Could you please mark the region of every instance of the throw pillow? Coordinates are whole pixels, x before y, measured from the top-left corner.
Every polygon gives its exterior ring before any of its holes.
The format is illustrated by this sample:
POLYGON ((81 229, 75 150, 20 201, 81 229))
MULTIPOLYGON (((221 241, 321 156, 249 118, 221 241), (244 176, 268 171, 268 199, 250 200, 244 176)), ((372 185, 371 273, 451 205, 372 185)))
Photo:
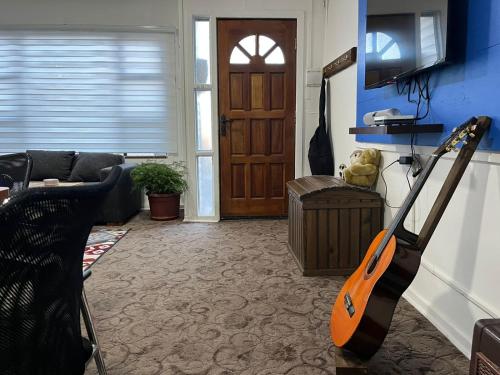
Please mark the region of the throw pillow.
POLYGON ((76 157, 73 169, 69 178, 70 182, 100 182, 100 177, 99 173, 101 169, 117 165, 124 163, 124 156, 105 153, 83 152, 76 157))
POLYGON ((71 173, 71 169, 75 155, 75 151, 54 151, 32 150, 27 150, 27 153, 31 155, 33 162, 33 166, 31 176, 31 180, 38 181, 49 178, 56 178, 63 181, 67 180, 71 173))

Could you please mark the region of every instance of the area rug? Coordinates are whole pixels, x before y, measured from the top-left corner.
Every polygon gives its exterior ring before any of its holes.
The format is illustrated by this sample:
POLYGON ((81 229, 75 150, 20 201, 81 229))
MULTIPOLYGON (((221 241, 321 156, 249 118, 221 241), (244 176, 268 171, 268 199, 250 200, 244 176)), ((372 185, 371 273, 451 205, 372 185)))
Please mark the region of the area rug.
POLYGON ((105 228, 103 229, 95 229, 90 233, 84 253, 83 264, 83 269, 84 271, 88 269, 99 260, 99 258, 107 252, 122 238, 123 238, 128 231, 128 229, 114 230, 105 228))

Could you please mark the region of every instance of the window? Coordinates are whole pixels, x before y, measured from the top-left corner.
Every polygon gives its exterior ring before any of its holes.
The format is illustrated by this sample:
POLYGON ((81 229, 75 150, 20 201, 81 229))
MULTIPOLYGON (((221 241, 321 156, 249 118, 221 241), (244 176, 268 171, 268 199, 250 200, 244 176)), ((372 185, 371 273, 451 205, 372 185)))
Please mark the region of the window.
POLYGON ((197 84, 210 84, 211 80, 210 73, 210 54, 209 31, 209 20, 196 20, 195 23, 195 75, 196 73, 195 82, 197 84))
POLYGON ((233 49, 230 56, 230 64, 249 64, 252 57, 256 55, 258 49, 258 55, 263 58, 266 64, 284 64, 285 62, 284 55, 282 49, 278 46, 274 40, 264 35, 250 35, 239 41, 239 42, 233 49))
POLYGON ((14 152, 29 149, 99 151, 126 153, 177 153, 176 57, 174 33, 138 32, 25 31, 0 31, 0 136, 2 140, 0 152, 14 152))
POLYGON ((195 19, 194 24, 194 53, 195 75, 194 80, 195 126, 196 132, 195 148, 197 189, 197 215, 200 217, 210 217, 215 215, 213 151, 212 128, 212 106, 213 88, 211 83, 210 70, 210 21, 207 19, 195 19))

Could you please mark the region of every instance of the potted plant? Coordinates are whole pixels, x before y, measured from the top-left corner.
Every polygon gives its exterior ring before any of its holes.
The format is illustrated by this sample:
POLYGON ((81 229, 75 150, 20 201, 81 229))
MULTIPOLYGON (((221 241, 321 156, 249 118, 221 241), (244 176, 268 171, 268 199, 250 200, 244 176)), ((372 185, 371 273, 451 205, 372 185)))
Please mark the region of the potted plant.
POLYGON ((187 189, 187 183, 185 179, 185 167, 180 163, 167 164, 151 162, 147 162, 139 165, 130 173, 136 187, 144 189, 148 197, 150 208, 150 217, 154 220, 172 220, 179 217, 180 194, 187 189))

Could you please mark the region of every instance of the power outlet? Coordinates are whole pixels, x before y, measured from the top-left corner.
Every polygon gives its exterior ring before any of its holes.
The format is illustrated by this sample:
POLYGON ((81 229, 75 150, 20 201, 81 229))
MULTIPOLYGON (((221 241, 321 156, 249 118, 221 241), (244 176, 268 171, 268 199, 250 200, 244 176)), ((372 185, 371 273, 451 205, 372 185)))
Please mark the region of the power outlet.
POLYGON ((402 165, 412 165, 413 163, 413 157, 411 156, 400 156, 399 160, 399 164, 402 165))

